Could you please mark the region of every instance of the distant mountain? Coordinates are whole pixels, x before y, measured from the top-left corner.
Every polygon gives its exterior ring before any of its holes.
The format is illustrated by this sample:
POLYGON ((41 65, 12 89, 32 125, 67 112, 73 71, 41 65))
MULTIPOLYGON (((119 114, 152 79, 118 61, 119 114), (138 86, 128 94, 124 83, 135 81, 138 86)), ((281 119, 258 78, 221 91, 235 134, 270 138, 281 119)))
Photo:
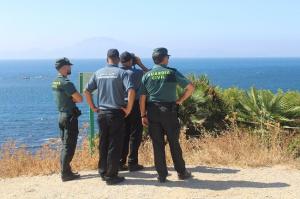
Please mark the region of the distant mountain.
POLYGON ((117 48, 120 52, 120 53, 126 50, 134 53, 142 57, 150 57, 152 52, 152 48, 141 46, 136 45, 132 44, 106 37, 95 37, 91 38, 78 42, 73 45, 50 50, 36 49, 30 49, 26 51, 4 52, 0 52, 0 58, 4 59, 10 58, 14 59, 15 58, 23 58, 28 59, 33 58, 55 58, 59 57, 64 56, 72 58, 102 58, 106 57, 107 50, 111 48, 117 48))
POLYGON ((140 56, 146 57, 150 57, 152 49, 150 48, 135 45, 121 41, 110 38, 102 37, 97 37, 93 38, 90 38, 77 43, 69 47, 54 50, 52 55, 62 55, 74 58, 102 58, 106 57, 107 50, 111 48, 117 48, 120 52, 120 53, 126 50, 137 54, 140 56))
MULTIPOLYGON (((283 43, 273 40, 249 40, 245 41, 231 40, 224 41, 219 39, 213 40, 215 41, 208 40, 201 43, 181 40, 174 42, 166 40, 158 45, 156 44, 148 44, 152 46, 145 46, 135 43, 131 43, 107 37, 93 37, 78 42, 68 46, 59 46, 53 49, 44 49, 44 45, 39 48, 23 50, 23 51, 16 49, 13 51, 6 51, 4 50, 0 51, 0 59, 40 59, 44 58, 53 59, 64 56, 71 58, 105 58, 108 49, 113 48, 119 49, 120 53, 126 50, 134 53, 144 58, 149 58, 151 56, 153 48, 163 46, 167 47, 169 49, 169 53, 174 57, 180 58, 195 57, 299 57, 300 53, 299 48, 300 40, 291 41, 283 43)), ((147 43, 147 38, 145 38, 144 44, 147 43)))

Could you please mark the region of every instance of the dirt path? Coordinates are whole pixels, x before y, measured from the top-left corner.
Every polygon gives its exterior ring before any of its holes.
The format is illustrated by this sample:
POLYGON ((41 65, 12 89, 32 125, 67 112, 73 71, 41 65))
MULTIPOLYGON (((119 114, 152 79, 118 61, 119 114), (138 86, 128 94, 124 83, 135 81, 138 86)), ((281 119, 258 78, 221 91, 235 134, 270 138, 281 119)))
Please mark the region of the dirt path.
POLYGON ((240 199, 253 198, 257 199, 264 198, 300 199, 300 171, 295 169, 290 169, 280 166, 269 168, 246 169, 232 168, 222 168, 199 166, 189 168, 193 172, 194 178, 187 181, 179 181, 174 170, 170 171, 169 182, 165 184, 161 184, 156 181, 156 174, 153 168, 147 168, 145 171, 132 173, 122 172, 121 175, 126 177, 127 181, 120 185, 116 186, 108 186, 103 182, 99 178, 96 171, 88 171, 80 172, 82 176, 80 180, 62 183, 58 175, 29 177, 23 177, 8 179, 0 179, 0 199, 13 198, 82 198, 86 199, 95 198, 120 199, 126 198, 131 199, 151 199, 155 198, 160 199, 182 199, 186 198, 195 199, 208 199, 213 198, 240 199))

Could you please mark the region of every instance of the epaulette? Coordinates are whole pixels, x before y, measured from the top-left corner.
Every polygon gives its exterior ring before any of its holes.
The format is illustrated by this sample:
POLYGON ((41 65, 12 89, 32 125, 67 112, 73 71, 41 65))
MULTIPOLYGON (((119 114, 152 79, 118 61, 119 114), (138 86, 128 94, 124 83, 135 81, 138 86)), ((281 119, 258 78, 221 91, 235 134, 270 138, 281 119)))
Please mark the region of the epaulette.
POLYGON ((178 70, 176 68, 166 67, 166 68, 171 70, 175 72, 178 70))

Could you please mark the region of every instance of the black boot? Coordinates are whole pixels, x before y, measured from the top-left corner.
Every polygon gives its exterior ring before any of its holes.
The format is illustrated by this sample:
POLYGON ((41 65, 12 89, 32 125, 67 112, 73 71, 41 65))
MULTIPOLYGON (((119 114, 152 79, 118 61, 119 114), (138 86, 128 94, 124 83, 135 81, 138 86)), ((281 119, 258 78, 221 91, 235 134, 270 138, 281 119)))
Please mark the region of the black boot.
POLYGON ((99 174, 100 176, 102 181, 106 181, 106 177, 105 174, 101 173, 99 174))
POLYGON ((104 178, 107 180, 105 180, 107 185, 115 185, 120 183, 124 181, 126 179, 124 177, 116 176, 114 177, 108 177, 104 178))
POLYGON ((129 165, 128 169, 129 169, 130 172, 139 171, 144 169, 144 166, 142 165, 137 164, 135 165, 129 165))
POLYGON ((127 171, 128 170, 128 166, 124 164, 121 164, 119 168, 119 171, 127 171))
POLYGON ((167 181, 166 177, 160 176, 157 177, 158 181, 158 182, 163 183, 167 182, 168 180, 167 181))
POLYGON ((63 182, 74 180, 80 178, 80 175, 78 173, 74 173, 72 172, 67 174, 63 174, 62 173, 61 178, 63 182))
POLYGON ((180 180, 184 180, 192 177, 192 176, 191 172, 190 172, 186 170, 186 171, 182 173, 178 173, 178 177, 180 180))

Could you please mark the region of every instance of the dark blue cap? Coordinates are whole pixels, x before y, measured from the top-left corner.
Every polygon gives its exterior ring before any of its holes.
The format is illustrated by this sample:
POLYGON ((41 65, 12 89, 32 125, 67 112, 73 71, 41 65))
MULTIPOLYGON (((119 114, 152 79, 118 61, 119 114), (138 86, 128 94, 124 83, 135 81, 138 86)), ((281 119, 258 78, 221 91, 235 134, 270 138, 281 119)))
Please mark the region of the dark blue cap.
POLYGON ((107 57, 110 58, 119 58, 119 51, 116 49, 109 49, 107 53, 107 57))

